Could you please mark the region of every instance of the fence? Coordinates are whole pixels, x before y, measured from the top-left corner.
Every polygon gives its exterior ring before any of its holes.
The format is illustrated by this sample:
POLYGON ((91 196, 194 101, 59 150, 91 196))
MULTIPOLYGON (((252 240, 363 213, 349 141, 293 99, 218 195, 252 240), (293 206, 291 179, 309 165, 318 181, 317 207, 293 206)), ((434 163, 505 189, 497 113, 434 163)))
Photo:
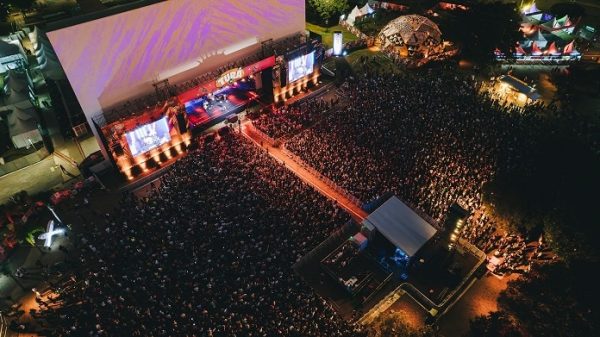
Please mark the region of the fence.
POLYGON ((307 164, 301 159, 299 157, 292 153, 284 147, 282 150, 283 153, 313 175, 317 177, 336 192, 344 197, 353 203, 361 207, 364 205, 363 201, 355 197, 342 188, 325 176, 307 164))
POLYGON ((279 142, 275 140, 263 132, 258 129, 251 122, 246 124, 247 131, 252 134, 255 135, 262 141, 273 147, 277 147, 279 146, 279 142))

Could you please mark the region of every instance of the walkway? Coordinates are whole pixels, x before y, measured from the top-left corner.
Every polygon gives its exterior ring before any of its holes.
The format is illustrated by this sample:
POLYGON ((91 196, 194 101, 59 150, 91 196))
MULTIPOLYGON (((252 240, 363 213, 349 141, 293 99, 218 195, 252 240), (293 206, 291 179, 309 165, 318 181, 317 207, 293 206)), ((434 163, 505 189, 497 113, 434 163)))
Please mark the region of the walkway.
MULTIPOLYGON (((21 191, 27 191, 30 195, 51 190, 52 189, 63 184, 73 178, 62 173, 59 165, 63 166, 65 170, 73 175, 80 175, 79 171, 77 167, 73 165, 73 161, 79 163, 82 159, 73 142, 66 142, 59 147, 55 148, 55 153, 50 155, 39 162, 26 167, 14 172, 9 173, 0 177, 0 205, 7 202, 13 195, 21 191)), ((81 142, 82 146, 86 156, 97 150, 98 146, 94 137, 91 137, 81 142)))
POLYGON ((263 142, 256 134, 248 132, 244 122, 242 126, 242 134, 247 138, 254 142, 258 146, 264 148, 271 157, 282 163, 291 171, 304 181, 315 188, 320 193, 330 199, 335 201, 352 216, 354 220, 360 222, 367 217, 367 213, 360 206, 353 202, 347 197, 319 178, 291 158, 280 148, 274 147, 265 142, 263 142))

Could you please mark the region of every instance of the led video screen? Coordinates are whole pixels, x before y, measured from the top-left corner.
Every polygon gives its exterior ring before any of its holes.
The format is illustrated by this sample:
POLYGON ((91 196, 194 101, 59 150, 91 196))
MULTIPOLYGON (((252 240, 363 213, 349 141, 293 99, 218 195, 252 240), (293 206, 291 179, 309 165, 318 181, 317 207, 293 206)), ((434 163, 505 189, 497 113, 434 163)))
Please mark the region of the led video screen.
POLYGON ((171 140, 167 118, 166 116, 156 121, 139 127, 132 131, 126 133, 126 139, 131 153, 134 157, 147 152, 160 146, 170 141, 171 140))
POLYGON ((90 123, 93 116, 134 97, 154 93, 153 83, 168 78, 171 83, 181 82, 243 58, 247 54, 260 51, 261 41, 286 37, 305 30, 305 0, 264 0, 258 1, 236 0, 169 0, 46 33, 90 123))
POLYGON ((312 73, 314 64, 314 51, 309 53, 293 59, 288 62, 288 83, 294 82, 303 77, 312 73))

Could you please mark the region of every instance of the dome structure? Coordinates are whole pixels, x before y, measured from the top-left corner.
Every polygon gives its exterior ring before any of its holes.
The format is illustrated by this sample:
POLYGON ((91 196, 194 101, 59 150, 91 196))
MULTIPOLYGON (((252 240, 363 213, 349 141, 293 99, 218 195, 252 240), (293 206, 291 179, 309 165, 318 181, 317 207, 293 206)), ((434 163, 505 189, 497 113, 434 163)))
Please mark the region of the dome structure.
POLYGON ((378 36, 378 39, 382 49, 387 51, 396 50, 403 56, 426 57, 439 51, 443 44, 441 31, 436 24, 426 17, 418 15, 401 16, 389 22, 381 31, 378 36))

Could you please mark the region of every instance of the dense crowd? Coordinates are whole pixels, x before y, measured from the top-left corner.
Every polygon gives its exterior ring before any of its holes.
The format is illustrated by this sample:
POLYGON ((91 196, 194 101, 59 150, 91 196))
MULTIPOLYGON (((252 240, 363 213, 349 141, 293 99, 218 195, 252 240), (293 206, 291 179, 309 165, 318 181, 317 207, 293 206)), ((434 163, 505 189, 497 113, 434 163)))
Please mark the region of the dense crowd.
MULTIPOLYGON (((49 307, 37 316, 40 322, 55 329, 51 335, 63 336, 361 336, 362 332, 344 322, 293 273, 292 265, 349 218, 347 214, 299 180, 283 166, 234 132, 210 141, 202 141, 198 148, 173 165, 149 197, 143 200, 127 195, 117 210, 103 216, 103 224, 85 225, 75 242, 81 244, 73 280, 81 285, 52 299, 62 305, 49 307)), ((476 215, 469 217, 464 237, 483 249, 505 259, 501 270, 512 271, 526 262, 527 246, 520 235, 499 236, 494 223, 482 209, 482 186, 498 172, 522 165, 520 157, 527 154, 530 139, 544 129, 538 113, 542 106, 508 107, 478 94, 478 85, 473 79, 441 70, 423 71, 407 75, 367 73, 344 83, 342 90, 350 103, 330 109, 333 102, 310 99, 263 114, 253 121, 256 127, 273 138, 289 138, 285 144, 287 149, 365 204, 390 191, 441 222, 451 202, 458 202, 476 215)))
MULTIPOLYGON (((393 192, 436 220, 442 221, 450 203, 457 202, 474 212, 482 208, 482 186, 497 172, 510 169, 522 164, 518 157, 527 152, 530 138, 542 129, 538 112, 544 107, 534 104, 525 108, 503 107, 500 103, 479 95, 477 83, 471 78, 442 70, 423 71, 406 75, 394 75, 371 73, 348 82, 344 86, 347 96, 353 100, 345 109, 336 110, 311 128, 290 139, 284 146, 304 161, 366 204, 388 192, 393 192), (518 147, 520 151, 512 151, 518 147)), ((495 224, 485 217, 478 223, 471 217, 467 231, 473 235, 471 239, 491 238, 496 232, 495 224)), ((491 249, 495 247, 479 247, 491 249)))
POLYGON ((293 264, 349 218, 347 214, 298 179, 283 166, 234 132, 212 141, 202 142, 197 149, 173 165, 149 197, 142 199, 127 195, 115 212, 104 215, 103 225, 86 225, 74 242, 82 244, 74 278, 81 283, 79 290, 65 291, 53 301, 62 304, 38 314, 38 321, 55 329, 50 335, 58 336, 360 336, 361 332, 346 323, 292 271, 293 264))
POLYGON ((274 107, 270 110, 266 110, 255 119, 252 122, 255 127, 270 137, 276 139, 284 136, 288 136, 299 132, 316 121, 321 114, 331 108, 335 103, 335 101, 328 102, 322 99, 316 100, 305 100, 299 103, 292 104, 279 107, 274 107))

